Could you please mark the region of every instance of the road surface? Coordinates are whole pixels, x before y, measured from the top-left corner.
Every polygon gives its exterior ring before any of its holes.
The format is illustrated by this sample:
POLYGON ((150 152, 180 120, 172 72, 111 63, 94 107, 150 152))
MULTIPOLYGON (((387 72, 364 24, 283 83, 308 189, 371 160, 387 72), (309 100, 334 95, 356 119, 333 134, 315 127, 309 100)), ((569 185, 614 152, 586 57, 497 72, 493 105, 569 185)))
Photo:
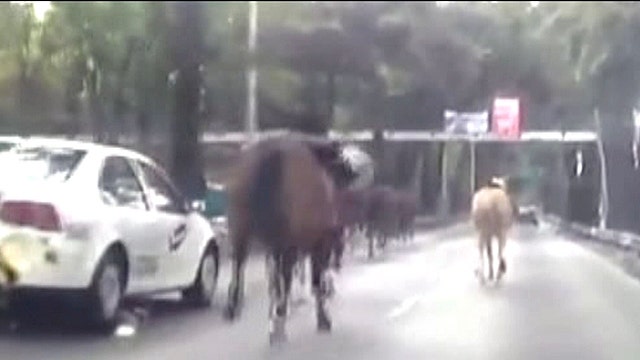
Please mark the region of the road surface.
POLYGON ((333 301, 334 331, 329 335, 316 333, 311 302, 294 307, 289 325, 289 342, 273 349, 268 346, 264 258, 255 258, 248 267, 246 307, 238 323, 230 324, 222 319, 221 311, 228 282, 228 265, 222 272, 216 304, 212 310, 185 310, 171 299, 154 301, 147 320, 141 323, 134 336, 123 338, 102 336, 54 325, 26 328, 17 332, 5 331, 0 335, 0 359, 7 359, 283 359, 540 359, 640 359, 640 283, 626 274, 611 262, 578 244, 546 230, 523 229, 516 231, 507 249, 508 272, 501 287, 481 287, 472 274, 478 256, 469 228, 460 226, 421 234, 414 244, 395 245, 377 260, 368 263, 361 253, 351 255, 337 281, 338 295, 333 301))

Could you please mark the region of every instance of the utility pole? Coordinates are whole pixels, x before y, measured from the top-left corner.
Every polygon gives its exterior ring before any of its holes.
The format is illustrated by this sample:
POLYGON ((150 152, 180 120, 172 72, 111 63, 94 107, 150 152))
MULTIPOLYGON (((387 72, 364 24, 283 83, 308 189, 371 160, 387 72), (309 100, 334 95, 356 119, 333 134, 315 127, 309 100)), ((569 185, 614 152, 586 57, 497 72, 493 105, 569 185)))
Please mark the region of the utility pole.
POLYGON ((246 75, 247 83, 246 123, 246 130, 248 137, 248 141, 253 143, 256 139, 258 129, 257 118, 257 70, 256 59, 257 37, 257 26, 258 6, 257 1, 249 1, 249 20, 248 43, 248 47, 249 61, 246 75))

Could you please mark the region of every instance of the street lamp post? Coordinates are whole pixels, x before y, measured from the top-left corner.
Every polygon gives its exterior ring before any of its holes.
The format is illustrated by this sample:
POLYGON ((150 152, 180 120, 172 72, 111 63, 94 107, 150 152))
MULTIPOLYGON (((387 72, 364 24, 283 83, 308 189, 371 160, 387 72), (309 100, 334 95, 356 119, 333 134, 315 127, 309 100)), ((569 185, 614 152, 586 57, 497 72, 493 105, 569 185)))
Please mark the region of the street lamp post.
POLYGON ((258 6, 257 1, 249 1, 249 20, 248 45, 249 61, 247 71, 247 93, 246 116, 246 131, 248 135, 249 142, 255 141, 258 129, 257 118, 257 100, 256 102, 257 78, 256 54, 257 42, 257 26, 258 6))

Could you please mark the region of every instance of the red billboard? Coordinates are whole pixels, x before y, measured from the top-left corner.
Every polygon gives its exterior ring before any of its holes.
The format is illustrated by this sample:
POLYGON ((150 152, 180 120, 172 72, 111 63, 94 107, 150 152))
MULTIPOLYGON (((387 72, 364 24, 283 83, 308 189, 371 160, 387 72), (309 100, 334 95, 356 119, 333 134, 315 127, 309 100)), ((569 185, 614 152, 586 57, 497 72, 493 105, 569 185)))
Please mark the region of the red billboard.
POLYGON ((494 101, 492 111, 491 132, 503 138, 520 138, 521 126, 520 102, 518 98, 496 98, 494 101))

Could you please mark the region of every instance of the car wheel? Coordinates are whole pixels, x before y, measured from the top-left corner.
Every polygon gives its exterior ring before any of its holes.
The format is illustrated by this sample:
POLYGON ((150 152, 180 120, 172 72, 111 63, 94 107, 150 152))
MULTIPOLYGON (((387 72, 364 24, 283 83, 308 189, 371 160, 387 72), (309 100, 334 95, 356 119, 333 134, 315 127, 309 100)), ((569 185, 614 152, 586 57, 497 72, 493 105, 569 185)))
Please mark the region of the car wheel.
POLYGON ((183 291, 183 298, 185 302, 191 305, 202 307, 210 306, 217 286, 219 266, 218 261, 218 254, 214 246, 209 246, 202 256, 194 284, 183 291))
POLYGON ((99 264, 88 292, 88 303, 91 323, 101 328, 108 328, 115 325, 116 318, 123 295, 124 287, 124 260, 121 255, 114 251, 110 251, 103 256, 99 264))

